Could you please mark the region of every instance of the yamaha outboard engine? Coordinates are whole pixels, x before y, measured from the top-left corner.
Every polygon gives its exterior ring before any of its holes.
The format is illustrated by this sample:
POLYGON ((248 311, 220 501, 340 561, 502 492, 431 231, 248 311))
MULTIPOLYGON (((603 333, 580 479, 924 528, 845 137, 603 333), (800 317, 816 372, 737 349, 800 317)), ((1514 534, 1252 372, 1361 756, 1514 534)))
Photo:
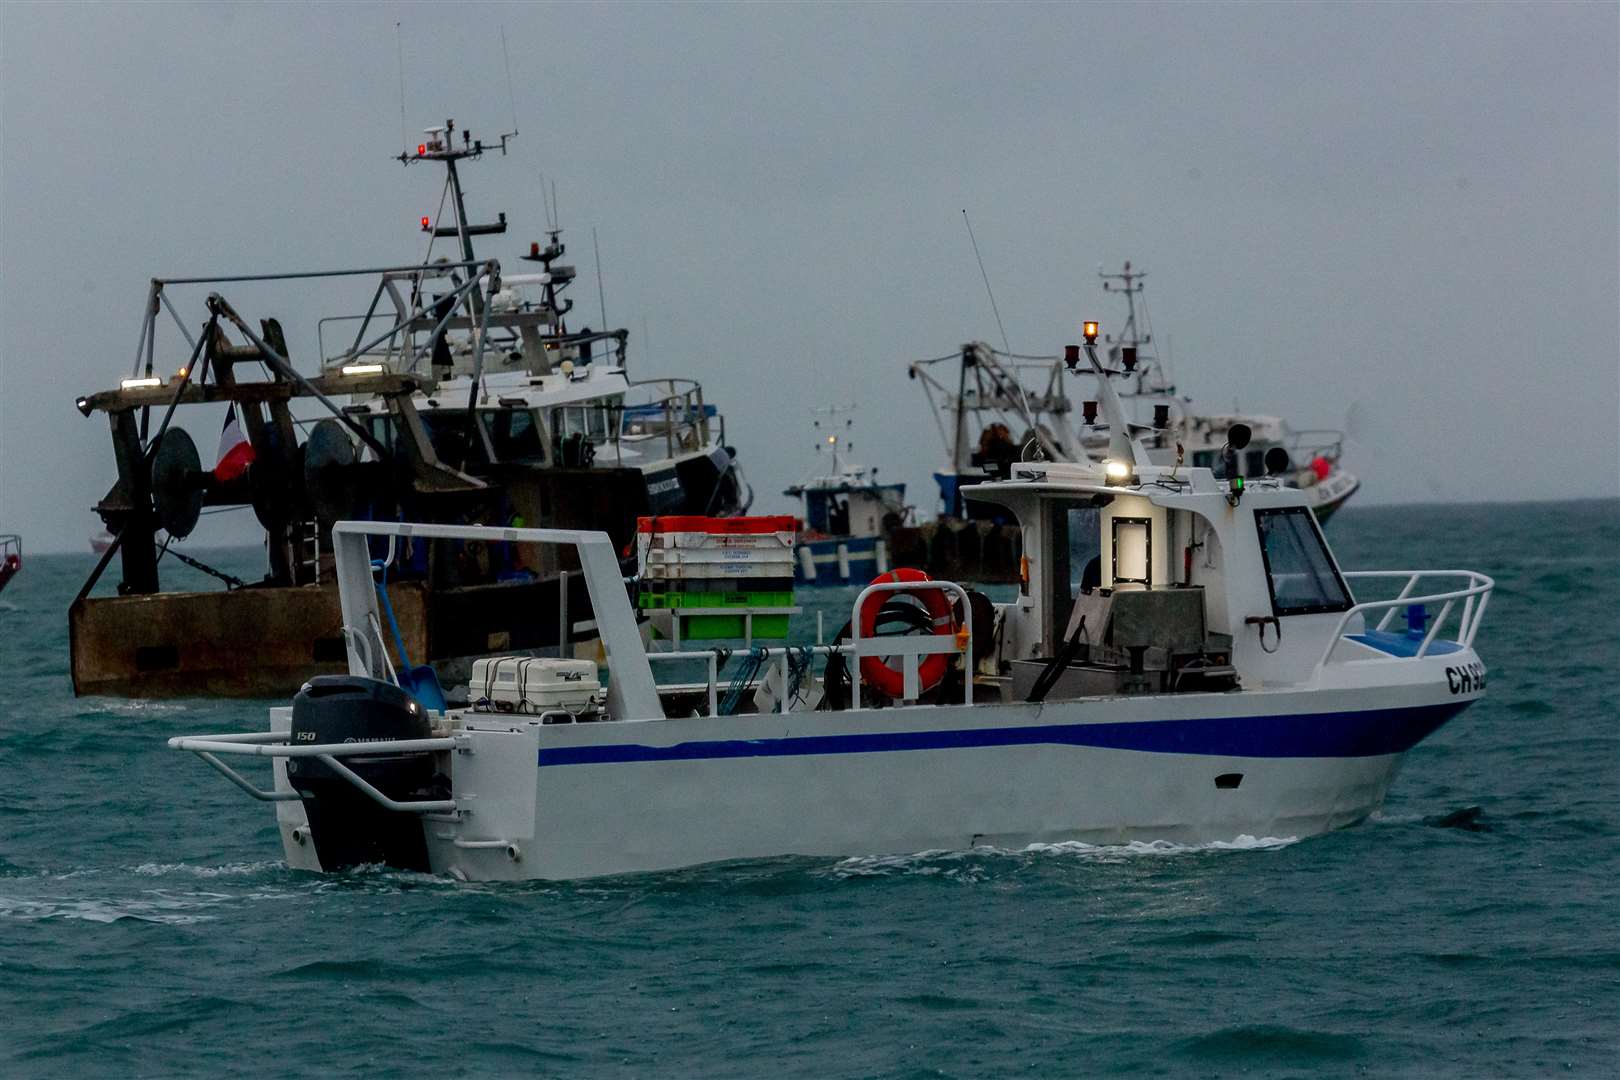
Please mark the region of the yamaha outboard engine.
MULTIPOLYGON (((332 871, 367 863, 380 863, 400 869, 430 871, 421 817, 417 813, 389 811, 317 757, 289 757, 286 762, 287 777, 302 799, 316 851, 323 870, 332 871)), ((428 738, 432 734, 427 712, 414 698, 394 684, 361 676, 317 676, 306 682, 292 702, 292 746, 428 738)), ((336 758, 344 765, 395 801, 446 797, 444 781, 436 781, 432 750, 336 758)))

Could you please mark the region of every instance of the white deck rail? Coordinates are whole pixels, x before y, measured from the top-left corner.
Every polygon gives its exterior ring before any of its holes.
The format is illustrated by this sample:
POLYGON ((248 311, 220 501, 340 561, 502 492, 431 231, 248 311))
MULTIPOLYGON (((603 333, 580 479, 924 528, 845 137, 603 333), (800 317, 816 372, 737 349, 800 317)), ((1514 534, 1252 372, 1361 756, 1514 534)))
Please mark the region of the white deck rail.
POLYGON ((1461 601, 1463 607, 1456 620, 1456 634, 1453 640, 1465 648, 1471 648, 1494 584, 1494 579, 1478 572, 1462 570, 1434 571, 1345 571, 1342 576, 1352 581, 1391 580, 1406 578, 1397 595, 1390 599, 1358 603, 1343 613, 1317 664, 1317 671, 1325 666, 1353 619, 1360 615, 1364 620, 1372 612, 1383 612, 1374 629, 1384 632, 1398 611, 1417 605, 1423 605, 1429 618, 1426 633, 1412 657, 1388 657, 1393 661, 1423 658, 1428 654, 1441 629, 1461 601), (1419 582, 1425 579, 1452 579, 1467 582, 1460 587, 1445 591, 1414 595, 1419 582), (1427 611, 1436 604, 1440 609, 1437 615, 1427 611))
POLYGON ((219 759, 220 754, 278 758, 312 757, 321 761, 341 777, 384 808, 393 811, 423 813, 455 811, 457 806, 455 799, 394 801, 341 762, 337 758, 428 751, 445 751, 462 747, 464 738, 455 736, 353 743, 309 744, 291 745, 291 733, 255 732, 169 738, 168 748, 193 752, 252 797, 261 801, 292 801, 301 798, 297 792, 264 791, 219 759))

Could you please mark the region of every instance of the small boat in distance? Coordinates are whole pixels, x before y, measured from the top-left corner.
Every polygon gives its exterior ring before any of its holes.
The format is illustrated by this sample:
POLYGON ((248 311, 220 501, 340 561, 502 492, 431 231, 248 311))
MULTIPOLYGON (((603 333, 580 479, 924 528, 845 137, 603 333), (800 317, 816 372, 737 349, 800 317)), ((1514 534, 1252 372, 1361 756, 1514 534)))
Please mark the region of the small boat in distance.
POLYGON ((22 548, 20 534, 0 534, 0 592, 4 589, 22 568, 22 548))
POLYGON ((864 581, 889 569, 889 553, 885 534, 908 523, 910 508, 905 505, 905 483, 879 483, 877 467, 858 464, 844 456, 850 451, 853 404, 819 409, 812 425, 816 437, 815 450, 826 469, 784 490, 783 494, 798 501, 801 525, 798 538, 796 580, 803 585, 847 584, 864 581))
POLYGON ((1158 465, 1132 431, 1097 354, 1095 323, 1069 352, 1096 377, 1111 437, 1105 460, 1012 462, 1005 478, 982 483, 974 497, 998 505, 1030 536, 1020 590, 1006 603, 907 567, 879 576, 854 599, 848 626, 827 645, 649 651, 624 590, 617 550, 604 532, 348 521, 333 526, 349 674, 312 679, 259 730, 169 739, 170 748, 195 753, 254 798, 271 803, 289 867, 329 872, 374 862, 473 881, 579 878, 784 855, 838 857, 1075 841, 1104 844, 1298 838, 1355 824, 1379 809, 1408 751, 1483 695, 1488 676, 1472 646, 1494 582, 1475 571, 1343 572, 1300 492, 1279 480, 1280 453, 1270 453, 1270 475, 1245 479, 1235 466, 1245 432, 1233 426, 1222 480, 1206 467, 1158 465), (413 538, 566 546, 574 552, 590 595, 609 679, 595 661, 488 656, 476 662, 466 708, 431 709, 409 693, 390 663, 380 625, 373 552, 413 538), (270 759, 269 788, 226 763, 244 758, 270 759))

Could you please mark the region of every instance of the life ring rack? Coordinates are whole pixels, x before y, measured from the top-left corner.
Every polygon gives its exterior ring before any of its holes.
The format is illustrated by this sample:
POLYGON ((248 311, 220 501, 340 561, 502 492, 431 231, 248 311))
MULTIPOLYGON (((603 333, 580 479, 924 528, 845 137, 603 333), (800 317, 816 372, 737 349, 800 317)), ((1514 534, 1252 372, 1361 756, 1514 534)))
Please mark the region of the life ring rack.
MULTIPOLYGON (((954 608, 945 587, 909 588, 933 580, 925 571, 909 567, 899 567, 874 577, 864 592, 857 614, 859 638, 866 640, 874 639, 881 608, 892 593, 902 592, 915 597, 921 602, 931 621, 933 635, 958 638, 954 608)), ((860 658, 861 680, 894 700, 900 700, 905 692, 904 671, 886 664, 882 655, 864 654, 860 658)), ((942 681, 950 665, 951 653, 963 648, 959 640, 954 640, 951 651, 930 651, 919 659, 917 667, 917 689, 919 693, 932 689, 942 681)), ((960 587, 947 582, 942 584, 959 593, 960 587)))

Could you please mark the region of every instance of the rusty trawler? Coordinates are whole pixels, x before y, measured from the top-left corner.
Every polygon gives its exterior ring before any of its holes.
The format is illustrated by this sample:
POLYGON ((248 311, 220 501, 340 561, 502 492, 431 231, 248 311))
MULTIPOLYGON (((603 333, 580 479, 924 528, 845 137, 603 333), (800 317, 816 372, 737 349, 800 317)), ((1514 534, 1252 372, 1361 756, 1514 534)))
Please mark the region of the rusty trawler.
MULTIPOLYGON (((745 510, 752 496, 725 438, 723 419, 695 382, 676 379, 632 381, 626 372, 627 331, 570 329, 565 290, 574 279, 556 223, 522 258, 535 267, 520 274, 474 252, 473 237, 505 233, 507 221, 474 225, 467 217, 458 166, 505 147, 515 131, 486 146, 448 121, 398 157, 405 164, 438 163, 446 172, 440 219, 422 218, 428 249, 418 263, 335 271, 152 279, 133 372, 117 388, 78 398, 82 414, 106 414, 119 477, 95 508, 112 539, 69 610, 75 693, 139 696, 264 696, 289 694, 310 676, 346 670, 346 646, 332 568, 331 526, 342 519, 602 530, 623 550, 632 546, 639 514, 732 514, 745 510), (373 284, 364 314, 323 317, 308 336, 320 358, 301 367, 278 318, 246 318, 234 290, 288 281, 373 284), (206 510, 250 507, 263 531, 266 566, 262 580, 247 582, 181 550, 206 510), (178 419, 209 405, 227 407, 218 456, 210 466, 178 419), (165 591, 158 571, 167 557, 214 577, 224 588, 212 591, 165 591), (114 558, 120 561, 117 595, 91 595, 114 558), (206 293, 199 313, 188 319, 174 297, 206 293), (340 328, 346 347, 327 346, 340 328)), ((566 652, 596 642, 590 599, 576 565, 552 546, 406 537, 378 583, 394 663, 459 672, 458 659, 495 650, 566 652)))

